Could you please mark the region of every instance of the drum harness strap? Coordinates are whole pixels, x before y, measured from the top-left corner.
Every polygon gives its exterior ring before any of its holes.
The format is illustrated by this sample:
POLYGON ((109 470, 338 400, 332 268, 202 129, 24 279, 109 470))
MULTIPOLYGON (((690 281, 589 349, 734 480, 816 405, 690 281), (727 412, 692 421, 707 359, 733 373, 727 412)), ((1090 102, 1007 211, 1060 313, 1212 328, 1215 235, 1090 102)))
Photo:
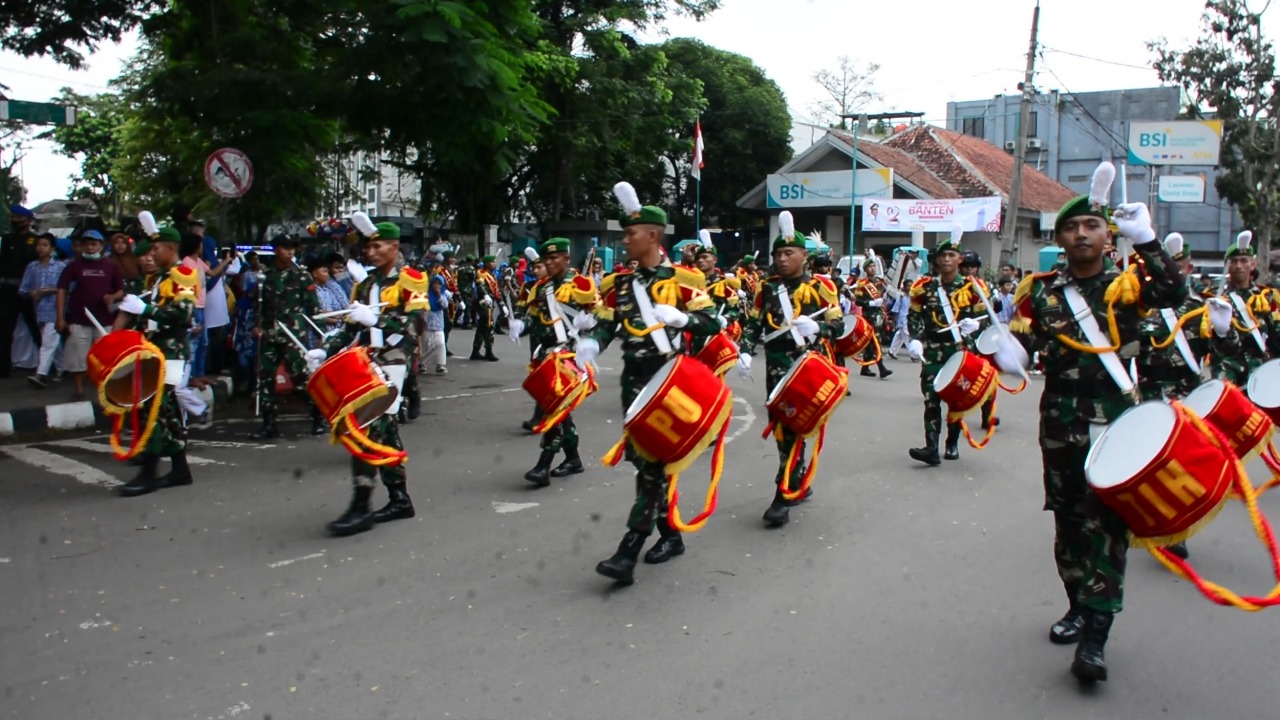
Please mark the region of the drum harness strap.
POLYGON ((940 280, 935 291, 936 292, 942 307, 945 319, 954 342, 961 343, 961 336, 955 316, 955 313, 950 300, 940 280))
POLYGON ((782 309, 784 322, 779 329, 764 336, 765 343, 788 332, 789 332, 798 347, 804 347, 806 343, 799 331, 794 325, 794 311, 788 291, 785 285, 778 284, 775 292, 782 309))
POLYGON ((1253 318, 1250 312, 1239 295, 1233 292, 1228 292, 1229 296, 1243 320, 1250 321, 1251 327, 1247 330, 1263 353, 1267 353, 1266 344, 1259 331, 1257 323, 1253 322, 1253 318))
POLYGON ((632 290, 639 311, 646 328, 656 328, 655 332, 648 332, 660 354, 669 356, 673 351, 672 343, 665 331, 660 325, 654 313, 653 305, 648 293, 648 286, 637 276, 632 282, 632 290))
POLYGON ((1160 311, 1161 315, 1174 337, 1174 341, 1179 353, 1193 373, 1197 374, 1201 373, 1201 367, 1190 347, 1185 335, 1178 325, 1178 319, 1176 314, 1171 308, 1162 308, 1160 311))
POLYGON ((566 309, 561 306, 555 295, 555 289, 549 281, 544 289, 544 294, 549 316, 553 321, 552 325, 556 338, 557 344, 565 344, 571 335, 576 341, 576 334, 566 320, 572 318, 566 315, 566 309))
MULTIPOLYGON (((1069 308, 1088 342, 1095 349, 1099 349, 1112 347, 1101 331, 1091 308, 1075 286, 1069 284, 1062 287, 1069 308)), ((1122 392, 1129 395, 1134 394, 1135 388, 1133 380, 1124 367, 1123 363, 1114 351, 1098 352, 1099 358, 1107 372, 1122 392)))

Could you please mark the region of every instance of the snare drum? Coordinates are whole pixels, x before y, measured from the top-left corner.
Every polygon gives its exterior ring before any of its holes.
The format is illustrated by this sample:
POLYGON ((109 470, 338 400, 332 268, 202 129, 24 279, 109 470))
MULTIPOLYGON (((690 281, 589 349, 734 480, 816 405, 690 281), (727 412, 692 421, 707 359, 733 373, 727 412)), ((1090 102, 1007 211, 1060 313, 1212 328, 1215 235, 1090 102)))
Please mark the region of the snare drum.
POLYGON ((162 353, 137 330, 116 330, 99 338, 89 349, 86 361, 86 372, 93 385, 99 388, 105 411, 111 414, 120 414, 144 403, 159 392, 161 369, 166 360, 162 353))
POLYGON ((727 385, 704 364, 691 357, 680 355, 669 361, 659 370, 630 405, 624 420, 624 441, 629 438, 636 451, 644 458, 666 464, 665 473, 676 476, 689 466, 715 439, 718 432, 730 418, 732 407, 732 394, 727 385))
POLYGON ((1274 423, 1280 423, 1280 358, 1263 363, 1249 376, 1246 387, 1249 398, 1256 406, 1269 416, 1274 423))
POLYGON ((772 418, 804 438, 815 436, 826 423, 830 416, 844 399, 848 383, 848 371, 836 366, 819 353, 810 351, 794 363, 768 396, 766 404, 772 418))
POLYGON ((993 365, 983 356, 965 351, 960 351, 953 354, 936 374, 933 385, 934 390, 948 406, 948 421, 957 420, 975 410, 979 410, 982 404, 996 392, 998 375, 993 365))
POLYGON ((839 355, 850 358, 856 358, 875 338, 875 330, 871 323, 860 315, 849 315, 844 318, 844 331, 834 344, 835 350, 839 355))
POLYGON ((1163 547, 1190 537, 1212 518, 1221 507, 1236 479, 1236 461, 1229 448, 1221 445, 1197 423, 1201 422, 1182 405, 1148 401, 1129 409, 1113 422, 1092 446, 1085 460, 1085 473, 1087 481, 1098 497, 1124 520, 1138 546, 1163 547))
MULTIPOLYGON (((544 412, 544 417, 561 420, 597 389, 592 371, 582 372, 574 360, 574 354, 566 351, 557 351, 549 354, 540 362, 532 366, 521 387, 530 395, 544 412)), ((546 424, 539 423, 538 431, 543 432, 557 423, 546 424)))
POLYGON ((350 416, 354 425, 359 428, 367 427, 396 404, 399 392, 379 365, 372 360, 368 348, 356 347, 341 352, 325 361, 312 375, 307 384, 307 390, 319 410, 329 422, 335 437, 347 431, 346 417, 350 416))
POLYGON ((1273 421, 1236 386, 1218 379, 1213 379, 1203 383, 1183 400, 1184 405, 1222 433, 1231 444, 1234 452, 1242 460, 1248 458, 1251 454, 1265 450, 1274 430, 1273 421))
POLYGON ((706 344, 694 357, 708 367, 718 376, 723 376, 737 363, 739 356, 739 349, 727 329, 710 338, 706 344))

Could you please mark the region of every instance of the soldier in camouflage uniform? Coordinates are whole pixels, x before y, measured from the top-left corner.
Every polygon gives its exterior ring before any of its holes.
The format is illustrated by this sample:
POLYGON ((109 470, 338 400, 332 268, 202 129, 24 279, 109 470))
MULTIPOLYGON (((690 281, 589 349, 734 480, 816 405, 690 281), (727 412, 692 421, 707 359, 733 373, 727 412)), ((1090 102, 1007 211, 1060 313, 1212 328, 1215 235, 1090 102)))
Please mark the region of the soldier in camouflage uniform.
MULTIPOLYGON (((823 341, 837 338, 843 331, 843 321, 835 286, 829 279, 811 277, 804 271, 807 254, 805 236, 796 231, 789 212, 785 211, 779 221, 781 232, 773 242, 772 255, 778 274, 762 281, 755 297, 755 307, 746 329, 741 346, 740 367, 748 372, 757 346, 763 342, 766 362, 766 397, 770 394, 795 363, 811 350, 833 360, 830 343, 823 341), (784 307, 781 300, 784 290, 790 307, 784 307)), ((774 435, 779 455, 779 464, 775 479, 775 495, 762 517, 770 527, 780 527, 789 521, 789 507, 808 498, 811 492, 792 502, 783 497, 782 488, 787 461, 795 446, 799 443, 798 457, 803 457, 805 441, 779 421, 775 426, 774 435)), ((797 461, 788 484, 797 489, 804 470, 797 461)))
POLYGON ((476 258, 471 255, 467 255, 457 271, 456 281, 459 289, 457 297, 459 304, 458 316, 456 320, 456 327, 469 328, 472 324, 472 319, 475 308, 474 299, 475 287, 477 275, 475 265, 476 258))
MULTIPOLYGON (((1108 228, 1109 163, 1096 172, 1092 196, 1077 196, 1060 210, 1055 223, 1055 238, 1067 255, 1065 268, 1024 278, 1015 294, 1016 314, 1010 325, 1013 338, 1022 343, 1028 355, 1038 351, 1045 365, 1045 388, 1041 398, 1040 444, 1044 469, 1045 509, 1054 512, 1056 565, 1071 608, 1050 630, 1050 640, 1058 645, 1080 642, 1070 670, 1084 682, 1107 679, 1104 649, 1115 613, 1121 611, 1128 535, 1124 522, 1093 494, 1083 473, 1092 436, 1137 402, 1136 391, 1126 370, 1139 351, 1141 316, 1145 308, 1177 307, 1186 300, 1187 286, 1176 264, 1156 241, 1148 210, 1141 202, 1120 206, 1115 213, 1115 225, 1130 240, 1142 261, 1145 277, 1134 271, 1123 273, 1104 257, 1103 249, 1111 234, 1108 228), (1072 301, 1093 311, 1084 318, 1108 336, 1108 307, 1113 307, 1120 336, 1105 339, 1119 350, 1109 353, 1094 346, 1086 336, 1072 301), (1118 355, 1114 378, 1102 357, 1111 354, 1118 355)), ((996 355, 1005 371, 1016 369, 1002 357, 1004 350, 996 355)))
MULTIPOLYGON (((695 253, 695 268, 704 276, 706 292, 714 303, 716 316, 721 320, 721 325, 735 341, 740 339, 743 331, 745 316, 741 287, 741 280, 737 277, 726 277, 718 267, 718 250, 712 242, 708 231, 704 229, 700 234, 700 246, 695 253)), ((712 338, 708 338, 702 342, 691 344, 690 353, 696 355, 712 338)))
POLYGON ((195 270, 179 264, 180 233, 172 228, 163 228, 152 237, 154 258, 164 279, 158 283, 155 293, 145 300, 135 293, 125 295, 116 322, 116 328, 131 326, 146 331, 148 339, 158 347, 167 362, 165 383, 140 411, 142 417, 148 417, 151 403, 161 403, 156 424, 143 452, 138 476, 118 489, 120 495, 126 497, 140 496, 162 488, 190 485, 193 481, 185 453, 186 433, 174 389, 184 384, 190 358, 188 341, 199 279, 195 270), (160 456, 170 457, 172 464, 171 472, 163 476, 156 476, 160 456))
MULTIPOLYGON (((961 275, 973 279, 974 287, 981 290, 983 294, 991 302, 993 311, 997 313, 1001 312, 1002 304, 997 293, 993 293, 981 277, 982 261, 980 255, 973 251, 967 251, 963 253, 960 268, 961 275)), ((985 431, 993 424, 998 427, 1000 423, 999 418, 992 415, 995 405, 996 396, 994 394, 983 403, 981 410, 981 426, 985 431)), ((985 312, 985 306, 979 306, 979 310, 985 312)))
POLYGON ((760 281, 760 274, 757 268, 757 262, 756 253, 751 253, 742 257, 739 262, 739 267, 736 274, 741 283, 741 289, 745 296, 741 298, 748 314, 753 312, 755 297, 760 281))
MULTIPOLYGON (((389 370, 401 365, 406 377, 418 339, 417 331, 428 303, 427 297, 428 281, 424 274, 411 268, 396 271, 396 260, 399 250, 400 229, 393 223, 384 222, 375 225, 376 232, 366 237, 366 258, 375 269, 354 288, 352 308, 345 323, 326 342, 324 348, 310 351, 306 360, 312 368, 319 366, 327 356, 337 354, 354 342, 370 349, 372 360, 389 370), (372 308, 379 303, 387 303, 379 308, 372 308)), ((376 466, 352 456, 353 498, 347 510, 327 527, 334 536, 346 536, 366 531, 375 524, 414 517, 415 511, 407 489, 405 464, 376 466), (370 512, 370 501, 378 473, 388 492, 388 503, 378 511, 370 512)), ((373 442, 397 450, 403 450, 396 414, 386 413, 363 430, 373 442)))
POLYGON ((1228 381, 1244 389, 1250 374, 1280 350, 1280 333, 1276 319, 1277 307, 1272 303, 1271 293, 1253 283, 1253 273, 1256 268, 1255 250, 1252 246, 1252 232, 1246 231, 1239 234, 1236 242, 1226 251, 1227 276, 1224 287, 1224 298, 1232 304, 1234 328, 1242 335, 1236 352, 1228 354, 1214 353, 1212 361, 1212 377, 1228 381))
POLYGON ((494 330, 498 317, 498 308, 501 298, 498 281, 493 274, 496 256, 491 255, 483 257, 483 264, 477 275, 475 285, 475 315, 477 323, 470 360, 485 360, 494 362, 499 360, 493 353, 494 330), (481 355, 481 346, 486 353, 481 355))
MULTIPOLYGON (((552 237, 540 246, 540 261, 546 269, 545 275, 530 286, 522 303, 525 319, 512 318, 509 335, 517 343, 520 336, 527 334, 536 353, 531 359, 531 370, 555 352, 572 351, 578 332, 573 319, 585 314, 578 324, 592 324, 591 313, 597 299, 596 286, 589 276, 579 274, 569 268, 569 239, 552 237)), ((535 467, 525 474, 525 479, 541 487, 549 486, 551 477, 559 478, 585 472, 579 453, 579 437, 572 416, 567 414, 563 420, 543 433, 540 445, 541 452, 535 467), (550 464, 562 448, 566 459, 553 470, 550 464)))
MULTIPOLYGON (((309 326, 303 318, 319 313, 319 302, 311 275, 293 261, 300 243, 297 238, 281 234, 273 239, 275 258, 272 267, 267 268, 258 290, 259 297, 254 334, 259 341, 257 387, 258 408, 263 420, 261 428, 250 434, 250 438, 259 441, 278 438, 280 434, 277 424, 275 374, 281 363, 292 377, 296 389, 305 388, 306 368, 305 351, 298 347, 278 324, 282 324, 299 340, 308 337, 309 326)), ((324 434, 327 430, 325 421, 308 397, 311 414, 313 435, 324 434)))
MULTIPOLYGON (((883 349, 889 347, 889 340, 885 335, 886 324, 884 309, 887 288, 884 279, 878 276, 878 268, 874 258, 869 258, 863 263, 864 275, 855 284, 852 292, 854 301, 862 310, 862 315, 874 328, 881 350, 881 356, 878 362, 879 377, 883 379, 889 377, 892 373, 883 363, 883 349)), ((876 347, 869 344, 863 354, 863 360, 869 361, 876 358, 876 347)), ((861 368, 860 375, 866 377, 876 377, 869 365, 861 368)))
MULTIPOLYGON (((949 239, 940 242, 934 254, 938 276, 921 276, 910 288, 911 303, 908 318, 908 329, 911 339, 907 349, 912 357, 921 361, 921 390, 924 400, 925 447, 909 449, 909 455, 914 459, 932 466, 940 465, 938 442, 943 421, 941 400, 933 388, 935 376, 956 351, 973 351, 973 334, 979 327, 978 319, 986 316, 970 279, 959 274, 961 232, 955 231, 949 239)), ((959 459, 958 444, 961 429, 959 421, 947 424, 945 458, 949 460, 959 459)))
MULTIPOLYGON (((124 293, 142 296, 155 290, 159 277, 151 243, 145 239, 135 242, 134 249, 134 256, 138 259, 139 273, 135 278, 126 280, 124 284, 124 293)), ((142 329, 135 327, 131 329, 142 329)))
MULTIPOLYGON (((681 331, 690 333, 696 343, 721 330, 713 312, 713 302, 699 286, 703 280, 692 272, 676 268, 660 251, 667 218, 664 209, 640 204, 631 185, 621 182, 614 188, 625 211, 620 220, 626 232, 624 241, 627 257, 638 262, 636 270, 616 273, 603 278, 600 289, 601 300, 595 311, 596 325, 582 328, 583 337, 577 345, 579 363, 589 363, 616 337, 620 338, 623 360, 621 380, 622 407, 624 414, 645 386, 670 358, 660 348, 659 332, 673 351, 678 351, 681 331), (636 292, 645 292, 653 305, 654 327, 645 322, 636 299, 636 292)), ((659 563, 684 552, 682 539, 665 518, 667 485, 665 465, 645 460, 628 444, 627 456, 636 469, 635 499, 627 522, 628 530, 614 555, 596 566, 597 572, 626 586, 632 583, 635 564, 645 541, 657 524, 662 539, 645 555, 645 562, 659 563)))

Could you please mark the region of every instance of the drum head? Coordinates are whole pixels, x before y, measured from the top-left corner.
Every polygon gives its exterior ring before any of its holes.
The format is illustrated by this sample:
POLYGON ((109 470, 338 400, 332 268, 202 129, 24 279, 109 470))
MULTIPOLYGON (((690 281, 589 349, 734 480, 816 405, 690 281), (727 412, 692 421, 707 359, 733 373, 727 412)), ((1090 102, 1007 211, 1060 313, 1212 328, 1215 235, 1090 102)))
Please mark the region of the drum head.
POLYGON ((857 327, 860 316, 852 315, 848 315, 843 318, 843 331, 840 337, 842 339, 850 336, 857 327))
POLYGON ((766 400, 766 404, 773 402, 775 399, 786 386, 800 368, 804 361, 812 353, 807 353, 794 362, 788 371, 779 381, 768 395, 766 400))
POLYGON ((999 350, 1002 339, 1002 333, 1001 328, 992 326, 986 329, 978 337, 976 343, 977 350, 980 354, 990 356, 995 354, 999 350))
POLYGON ((648 403, 653 399, 674 371, 677 363, 683 356, 676 356, 665 364, 653 377, 631 404, 624 417, 624 423, 628 423, 645 408, 648 403))
POLYGON ((933 385, 935 392, 948 386, 954 379, 958 373, 964 361, 966 352, 957 352, 953 354, 940 369, 935 377, 933 385))
POLYGON ((1213 411, 1227 390, 1225 382, 1219 379, 1212 379, 1203 383, 1192 392, 1181 402, 1196 414, 1203 418, 1213 411))
POLYGON ((1114 421, 1090 449, 1085 462, 1085 475, 1089 484, 1100 489, 1112 488, 1123 484, 1144 470, 1153 459, 1160 455, 1177 425, 1177 412, 1169 405, 1159 401, 1143 403, 1126 411, 1114 421))
POLYGON ((1268 361, 1260 366, 1249 377, 1246 387, 1249 398, 1257 405, 1262 408, 1280 408, 1280 359, 1268 361))

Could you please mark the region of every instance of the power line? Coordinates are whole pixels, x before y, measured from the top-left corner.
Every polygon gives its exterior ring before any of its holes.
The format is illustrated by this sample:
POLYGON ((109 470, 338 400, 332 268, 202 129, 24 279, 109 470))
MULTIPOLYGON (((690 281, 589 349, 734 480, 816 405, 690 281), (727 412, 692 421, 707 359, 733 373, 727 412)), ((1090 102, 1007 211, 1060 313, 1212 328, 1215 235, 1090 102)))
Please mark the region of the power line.
POLYGON ((1154 70, 1149 66, 1142 66, 1099 58, 1044 46, 1043 49, 1046 52, 1051 52, 1110 65, 1148 71, 1154 70))

